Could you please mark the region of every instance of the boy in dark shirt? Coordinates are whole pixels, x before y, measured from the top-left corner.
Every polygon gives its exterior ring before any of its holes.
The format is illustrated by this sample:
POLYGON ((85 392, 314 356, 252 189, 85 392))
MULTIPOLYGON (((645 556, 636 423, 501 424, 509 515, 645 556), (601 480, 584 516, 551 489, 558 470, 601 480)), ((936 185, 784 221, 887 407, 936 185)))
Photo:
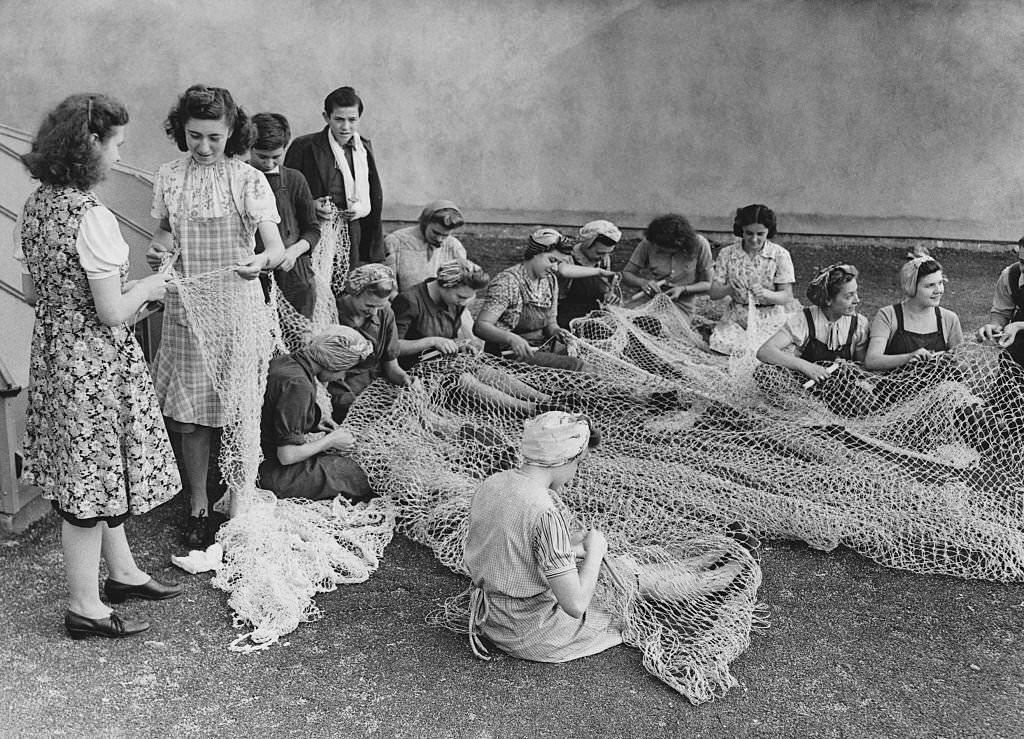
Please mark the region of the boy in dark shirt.
MULTIPOLYGON (((251 118, 257 130, 257 139, 250 152, 250 164, 264 173, 275 195, 280 219, 279 230, 286 249, 285 259, 274 272, 275 279, 282 293, 301 315, 311 319, 316 299, 316 291, 310 253, 319 241, 321 233, 316 214, 316 207, 306 179, 300 171, 281 165, 290 139, 290 127, 285 116, 275 113, 258 113, 251 118)), ((263 250, 257 234, 257 253, 263 250)))

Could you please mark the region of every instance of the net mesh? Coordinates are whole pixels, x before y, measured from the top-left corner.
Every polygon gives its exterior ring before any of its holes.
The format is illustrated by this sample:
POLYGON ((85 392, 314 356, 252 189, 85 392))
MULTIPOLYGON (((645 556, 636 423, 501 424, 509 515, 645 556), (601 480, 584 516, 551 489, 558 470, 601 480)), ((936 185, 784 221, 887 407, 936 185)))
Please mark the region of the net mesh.
POLYGON ((330 287, 332 274, 347 269, 347 228, 336 221, 325 229, 326 237, 313 253, 317 274, 318 297, 312 321, 299 315, 274 286, 268 305, 257 283, 241 280, 231 268, 185 278, 174 274, 172 283, 178 291, 201 355, 226 414, 218 463, 228 492, 217 506, 232 516, 216 535, 225 550, 225 559, 212 584, 228 592, 236 626, 250 628, 230 645, 236 651, 252 651, 267 648, 299 625, 320 615, 312 598, 341 584, 364 581, 375 568, 394 531, 394 511, 386 499, 351 505, 340 498, 331 503, 279 498, 256 485, 261 455, 260 418, 269 362, 275 351, 284 351, 281 337, 292 351, 306 344, 317 328, 338 319, 330 287))
MULTIPOLYGON (((811 387, 788 370, 758 364, 753 353, 764 332, 751 315, 746 348, 729 357, 714 353, 668 299, 659 297, 640 307, 610 307, 573 322, 571 352, 585 360, 587 371, 573 373, 517 364, 487 356, 460 356, 419 363, 412 385, 400 392, 381 382, 370 387, 355 403, 346 422, 360 437, 359 459, 376 489, 394 501, 401 531, 432 549, 442 563, 460 573, 470 496, 483 477, 515 465, 524 418, 553 406, 587 414, 603 432, 602 446, 588 458, 561 497, 577 522, 607 534, 610 555, 597 598, 624 622, 626 641, 642 650, 645 667, 694 702, 706 701, 735 684, 727 665, 749 644, 750 632, 764 621, 755 599, 761 570, 731 530, 769 538, 798 539, 824 551, 845 545, 883 564, 918 572, 1005 581, 1024 580, 1024 454, 1020 449, 1022 370, 992 348, 972 344, 883 376, 840 361, 826 379, 811 387), (731 578, 678 599, 654 597, 617 572, 625 561, 671 574, 697 557, 729 563, 731 578)), ((450 601, 436 621, 465 632, 466 596, 450 601)))

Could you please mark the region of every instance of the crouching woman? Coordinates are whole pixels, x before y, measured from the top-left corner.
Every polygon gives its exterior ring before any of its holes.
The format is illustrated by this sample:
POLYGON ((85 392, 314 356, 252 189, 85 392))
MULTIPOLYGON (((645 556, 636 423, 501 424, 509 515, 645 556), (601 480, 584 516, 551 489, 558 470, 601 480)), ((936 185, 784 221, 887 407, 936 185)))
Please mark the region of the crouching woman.
POLYGON ((316 401, 317 381, 328 382, 343 376, 346 371, 371 354, 373 346, 357 331, 349 326, 331 325, 315 336, 307 347, 292 354, 271 360, 262 413, 261 434, 264 459, 259 468, 259 485, 281 498, 331 499, 340 495, 357 502, 375 496, 365 474, 356 462, 348 456, 355 449, 355 440, 350 432, 339 427, 329 418, 323 418, 316 401), (325 432, 315 439, 307 435, 325 432))

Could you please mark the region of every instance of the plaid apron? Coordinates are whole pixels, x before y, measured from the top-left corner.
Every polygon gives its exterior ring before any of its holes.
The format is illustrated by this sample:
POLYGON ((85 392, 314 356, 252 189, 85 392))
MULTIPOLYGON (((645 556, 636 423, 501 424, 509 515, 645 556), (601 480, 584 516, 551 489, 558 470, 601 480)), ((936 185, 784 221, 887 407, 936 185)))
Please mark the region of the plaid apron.
MULTIPOLYGON (((155 389, 164 415, 176 421, 218 428, 226 423, 226 414, 217 392, 204 364, 197 338, 185 312, 181 298, 176 291, 169 291, 166 296, 161 342, 152 366, 155 389)), ((254 238, 232 202, 232 212, 222 217, 199 218, 189 216, 185 201, 188 183, 181 190, 177 214, 172 223, 178 254, 174 267, 185 278, 233 266, 254 254, 254 238)), ((240 279, 233 271, 225 271, 223 281, 232 283, 228 294, 238 291, 240 279)), ((260 300, 260 282, 252 279, 243 289, 251 289, 260 300)))

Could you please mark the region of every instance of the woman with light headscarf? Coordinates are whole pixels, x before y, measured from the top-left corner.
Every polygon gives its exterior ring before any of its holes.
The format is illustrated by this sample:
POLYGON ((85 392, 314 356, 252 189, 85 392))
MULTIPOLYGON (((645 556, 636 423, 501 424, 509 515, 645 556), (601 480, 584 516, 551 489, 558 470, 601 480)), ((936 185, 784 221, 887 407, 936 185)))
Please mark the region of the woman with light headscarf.
MULTIPOLYGON (((490 280, 489 275, 471 263, 454 261, 441 265, 434 279, 428 280, 400 294, 392 303, 399 339, 400 365, 410 370, 418 361, 475 349, 457 338, 461 318, 469 302, 490 280)), ((448 374, 442 386, 446 401, 456 403, 463 397, 512 411, 532 415, 552 400, 551 396, 536 389, 502 369, 482 364, 470 372, 457 369, 448 374)))
POLYGON ((865 368, 875 371, 893 370, 912 363, 934 359, 942 353, 959 345, 963 340, 962 328, 957 314, 940 306, 946 282, 941 265, 928 255, 912 258, 904 264, 899 273, 899 283, 904 296, 903 301, 881 308, 871 322, 869 343, 865 361, 865 368))
POLYGON ((377 378, 382 376, 394 385, 406 386, 410 379, 398 362, 399 348, 395 317, 390 305, 390 299, 395 290, 394 274, 388 266, 371 262, 352 270, 346 279, 342 294, 337 299, 338 320, 341 325, 353 328, 370 343, 372 351, 339 377, 328 383, 328 390, 332 399, 334 421, 341 422, 358 395, 377 378))
POLYGON ((546 350, 556 341, 569 339, 569 333, 558 325, 557 316, 559 289, 557 276, 562 259, 571 249, 565 237, 554 228, 541 228, 531 234, 519 263, 499 273, 491 282, 474 325, 474 333, 485 342, 485 352, 498 355, 507 353, 517 361, 544 366, 579 371, 584 367, 582 360, 546 350))
POLYGON ((573 247, 569 258, 570 262, 559 267, 559 300, 557 320, 560 327, 568 329, 572 320, 586 315, 607 301, 619 277, 618 273, 611 270, 611 256, 622 235, 617 226, 606 220, 594 220, 582 226, 579 231, 579 240, 573 247))
MULTIPOLYGON (((520 449, 522 464, 518 468, 496 473, 483 481, 473 496, 469 511, 463 563, 473 582, 468 630, 472 649, 479 658, 490 659, 492 646, 521 659, 545 662, 563 662, 595 654, 622 643, 621 625, 609 611, 593 601, 601 565, 606 559, 608 546, 604 535, 597 530, 571 532, 557 493, 575 477, 579 465, 600 442, 600 434, 585 416, 551 410, 525 422, 520 449)), ((655 600, 685 599, 696 593, 726 589, 742 570, 740 561, 720 562, 720 551, 667 565, 641 567, 631 556, 612 557, 609 565, 624 579, 632 580, 640 596, 655 600)))
POLYGON ((316 401, 318 380, 325 383, 343 377, 348 370, 372 352, 371 344, 356 330, 348 326, 332 325, 316 335, 305 349, 273 359, 270 364, 261 420, 261 439, 264 459, 259 468, 259 485, 282 498, 302 497, 317 500, 330 499, 340 495, 352 500, 364 500, 374 495, 364 472, 348 455, 355 449, 355 440, 350 432, 337 426, 332 420, 323 418, 316 401))
POLYGON ((394 271, 399 292, 403 292, 435 276, 438 269, 443 263, 467 259, 466 250, 453 233, 464 225, 464 219, 458 206, 450 200, 436 200, 424 207, 416 225, 399 229, 389 234, 384 240, 386 255, 384 263, 394 271))

